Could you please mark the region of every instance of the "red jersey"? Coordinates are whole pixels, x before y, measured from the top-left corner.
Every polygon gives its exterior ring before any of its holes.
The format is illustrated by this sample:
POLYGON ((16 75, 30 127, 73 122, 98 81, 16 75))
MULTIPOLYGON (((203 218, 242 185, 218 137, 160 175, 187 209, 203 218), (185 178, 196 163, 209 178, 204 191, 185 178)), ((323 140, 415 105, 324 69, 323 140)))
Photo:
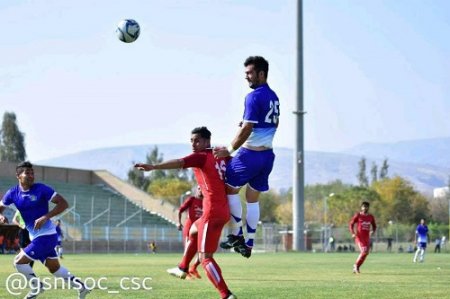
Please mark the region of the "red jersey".
POLYGON ((375 232, 376 228, 377 228, 374 216, 370 214, 362 214, 361 212, 357 212, 352 218, 349 224, 349 229, 352 234, 354 233, 353 228, 356 223, 357 225, 357 230, 356 235, 358 239, 369 239, 370 237, 370 233, 371 227, 372 225, 372 231, 375 232))
POLYGON ((183 168, 188 168, 192 167, 198 184, 204 197, 203 200, 203 217, 219 217, 221 218, 226 216, 229 217, 229 208, 224 181, 226 165, 226 161, 230 158, 215 158, 211 150, 206 150, 199 152, 195 152, 190 155, 183 158, 184 164, 183 168))
POLYGON ((182 213, 187 210, 188 210, 188 212, 187 217, 193 222, 202 216, 203 211, 202 208, 203 203, 202 199, 197 198, 197 197, 192 196, 188 198, 182 203, 182 204, 179 209, 179 212, 182 213))

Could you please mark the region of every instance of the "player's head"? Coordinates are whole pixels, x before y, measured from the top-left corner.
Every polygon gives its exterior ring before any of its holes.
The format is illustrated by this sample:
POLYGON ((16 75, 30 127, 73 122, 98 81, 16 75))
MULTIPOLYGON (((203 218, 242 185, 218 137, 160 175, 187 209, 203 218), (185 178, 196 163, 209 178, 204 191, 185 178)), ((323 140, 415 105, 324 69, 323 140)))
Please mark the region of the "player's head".
POLYGON ((420 224, 425 225, 426 221, 425 223, 425 219, 422 218, 420 221, 420 224))
POLYGON ((202 199, 203 197, 203 196, 200 186, 197 185, 195 189, 196 191, 196 197, 202 199))
POLYGON ((361 211, 365 212, 366 213, 368 212, 370 205, 370 203, 366 201, 363 201, 361 204, 361 211))
POLYGON ((34 174, 33 165, 29 162, 27 161, 19 163, 16 167, 16 176, 19 181, 20 185, 31 186, 34 182, 34 174))
POLYGON ((264 58, 260 56, 250 56, 244 61, 246 79, 249 83, 249 87, 253 89, 261 85, 266 83, 268 75, 269 67, 268 61, 264 58))
POLYGON ((204 127, 200 127, 194 128, 191 132, 191 137, 190 142, 191 140, 192 150, 195 152, 202 151, 210 147, 211 132, 205 127, 203 126, 204 127))

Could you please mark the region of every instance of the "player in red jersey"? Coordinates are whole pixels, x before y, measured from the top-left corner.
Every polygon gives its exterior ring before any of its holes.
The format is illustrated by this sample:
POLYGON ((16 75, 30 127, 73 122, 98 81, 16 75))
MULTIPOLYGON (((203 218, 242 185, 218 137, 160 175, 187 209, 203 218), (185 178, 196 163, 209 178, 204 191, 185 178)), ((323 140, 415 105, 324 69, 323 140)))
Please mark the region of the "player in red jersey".
MULTIPOLYGON (((202 216, 203 212, 202 208, 203 204, 203 195, 199 186, 195 189, 197 190, 195 196, 189 196, 181 205, 179 209, 178 216, 178 222, 179 220, 178 229, 183 231, 183 240, 185 243, 185 247, 186 249, 189 239, 189 232, 191 227, 194 222, 202 216), (187 210, 187 215, 184 226, 183 226, 181 222, 182 214, 187 210)), ((198 265, 200 265, 199 259, 197 258, 194 263, 189 269, 187 278, 196 278, 200 279, 201 277, 197 270, 198 265)))
POLYGON ((140 170, 149 171, 156 169, 164 169, 193 168, 194 174, 204 197, 203 202, 203 214, 191 227, 189 236, 189 240, 182 259, 178 266, 167 270, 168 273, 181 279, 185 279, 187 275, 189 264, 197 252, 203 267, 209 279, 218 290, 222 298, 231 299, 237 298, 228 288, 223 278, 220 268, 214 259, 213 254, 217 249, 221 233, 224 226, 229 220, 230 215, 228 203, 225 189, 224 176, 227 158, 215 158, 212 152, 210 143, 211 133, 206 127, 200 127, 192 130, 191 135, 191 141, 193 153, 180 159, 175 159, 163 162, 155 165, 138 163, 134 166, 140 170))
POLYGON ((356 213, 352 218, 349 224, 349 229, 354 239, 356 244, 360 250, 360 254, 357 259, 353 267, 353 273, 360 273, 360 268, 369 253, 370 241, 370 237, 376 230, 376 224, 374 216, 368 213, 370 205, 369 202, 364 201, 361 205, 361 211, 356 213), (357 223, 357 232, 355 232, 354 227, 357 223))

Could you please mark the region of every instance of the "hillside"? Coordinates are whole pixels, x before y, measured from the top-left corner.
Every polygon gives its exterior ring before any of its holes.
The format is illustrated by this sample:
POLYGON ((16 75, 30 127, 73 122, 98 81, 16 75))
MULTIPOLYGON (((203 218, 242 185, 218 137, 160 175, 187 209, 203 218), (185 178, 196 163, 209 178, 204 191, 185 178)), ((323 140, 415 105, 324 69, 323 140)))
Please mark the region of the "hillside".
POLYGON ((427 164, 441 167, 450 168, 450 137, 443 138, 425 139, 418 140, 402 141, 394 143, 365 143, 345 151, 343 153, 359 156, 363 156, 381 159, 387 157, 391 160, 401 162, 406 162, 420 164, 427 164))
MULTIPOLYGON (((145 161, 146 154, 156 145, 137 145, 130 146, 107 148, 85 151, 48 160, 36 161, 37 164, 62 167, 99 170, 104 168, 121 178, 126 179, 127 173, 134 162, 145 161)), ((305 155, 305 184, 326 183, 338 179, 346 183, 357 184, 356 174, 358 170, 358 162, 362 156, 342 153, 332 153, 307 151, 305 155)), ((423 164, 399 162, 389 159, 389 175, 399 175, 409 180, 419 190, 430 195, 433 188, 445 186, 450 172, 450 168, 423 164)), ((277 156, 273 172, 270 179, 270 186, 276 189, 286 189, 292 186, 293 168, 293 160, 292 149, 284 148, 274 148, 277 156)), ((190 153, 190 144, 157 144, 159 152, 163 154, 164 159, 170 159, 184 156, 190 153)), ((380 166, 383 158, 373 159, 367 158, 367 168, 370 169, 373 160, 380 166)))

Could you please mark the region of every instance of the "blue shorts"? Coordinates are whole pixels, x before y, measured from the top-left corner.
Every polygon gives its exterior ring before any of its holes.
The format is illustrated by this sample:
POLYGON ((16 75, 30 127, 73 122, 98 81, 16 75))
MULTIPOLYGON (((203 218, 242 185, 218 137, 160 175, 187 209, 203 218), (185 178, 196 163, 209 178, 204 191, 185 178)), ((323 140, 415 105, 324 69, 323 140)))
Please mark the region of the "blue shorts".
POLYGON ((33 260, 40 260, 43 264, 47 258, 52 259, 57 259, 58 256, 55 250, 55 246, 57 245, 57 234, 48 235, 40 236, 32 240, 30 244, 25 248, 23 249, 27 257, 33 260))
POLYGON ((272 170, 275 157, 272 149, 263 151, 255 151, 244 148, 240 148, 235 157, 232 158, 226 169, 226 184, 235 188, 239 188, 248 183, 255 190, 262 192, 269 190, 268 177, 272 170))
POLYGON ((418 248, 426 249, 427 245, 427 242, 419 242, 418 244, 418 248))

